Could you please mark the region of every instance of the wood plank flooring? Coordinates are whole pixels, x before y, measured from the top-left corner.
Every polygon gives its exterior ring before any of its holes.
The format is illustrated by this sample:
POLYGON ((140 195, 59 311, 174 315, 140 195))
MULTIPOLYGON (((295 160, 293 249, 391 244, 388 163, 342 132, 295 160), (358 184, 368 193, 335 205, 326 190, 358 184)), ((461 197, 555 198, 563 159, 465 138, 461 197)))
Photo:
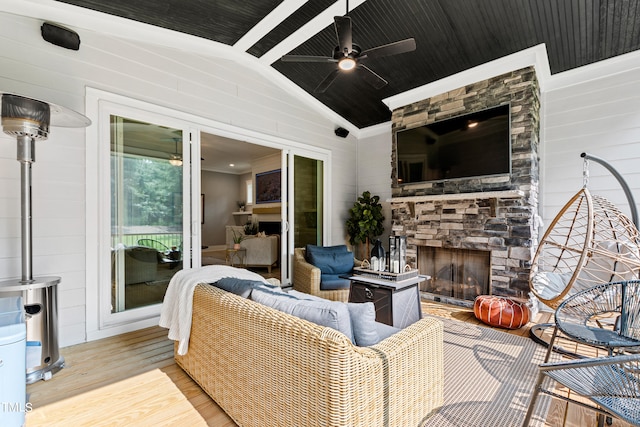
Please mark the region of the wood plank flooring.
MULTIPOLYGON (((162 397, 167 393, 176 391, 186 398, 179 410, 184 411, 185 417, 193 417, 195 409, 200 419, 188 418, 192 421, 178 425, 206 425, 220 427, 232 427, 236 425, 200 387, 177 366, 173 359, 173 341, 168 340, 166 328, 152 327, 146 329, 61 349, 61 353, 65 359, 65 367, 49 381, 40 381, 26 387, 33 410, 27 414, 27 426, 52 426, 51 420, 58 412, 64 412, 64 422, 58 425, 94 426, 108 418, 114 422, 101 425, 177 425, 169 421, 176 407, 168 405, 162 397), (158 412, 154 418, 143 418, 144 408, 137 408, 134 414, 141 416, 132 424, 131 402, 141 394, 146 395, 144 402, 158 412), (165 393, 155 394, 157 387, 163 387, 165 393), (170 382, 161 384, 160 376, 168 378, 170 382), (126 394, 117 395, 116 390, 126 390, 126 394), (128 395, 131 400, 121 398, 128 395), (142 387, 134 386, 142 382, 142 387), (94 418, 87 415, 88 410, 94 418)), ((595 426, 595 417, 592 412, 554 399, 549 412, 546 427, 571 426, 595 426)), ((422 312, 476 324, 481 324, 474 316, 471 309, 431 302, 423 301, 422 312)), ((552 321, 552 313, 543 312, 538 315, 533 324, 552 321)), ((509 332, 528 337, 529 327, 509 332)), ((625 427, 629 424, 614 420, 614 427, 625 427)), ((569 347, 569 343, 564 343, 568 349, 584 352, 585 348, 569 347)))

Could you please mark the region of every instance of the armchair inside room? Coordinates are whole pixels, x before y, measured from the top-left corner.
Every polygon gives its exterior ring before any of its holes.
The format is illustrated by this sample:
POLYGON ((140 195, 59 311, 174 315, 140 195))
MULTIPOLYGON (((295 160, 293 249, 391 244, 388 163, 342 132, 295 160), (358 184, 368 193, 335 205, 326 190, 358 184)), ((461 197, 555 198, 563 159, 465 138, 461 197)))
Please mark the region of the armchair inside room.
POLYGON ((157 250, 143 246, 129 246, 131 247, 121 248, 112 251, 112 277, 114 277, 115 271, 115 258, 117 251, 121 251, 124 257, 125 275, 125 285, 137 283, 151 282, 156 280, 158 263, 157 250))
POLYGON ((350 286, 350 281, 339 276, 351 273, 354 266, 358 261, 353 258, 353 254, 347 250, 345 245, 322 247, 307 244, 306 248, 295 248, 293 266, 293 287, 298 291, 336 301, 348 301, 350 286))
POLYGON ((262 237, 254 235, 245 235, 243 226, 226 226, 226 240, 227 248, 232 248, 234 243, 233 239, 234 235, 243 235, 243 239, 239 246, 246 251, 243 259, 245 267, 266 267, 271 274, 271 268, 277 265, 279 257, 280 248, 279 235, 269 235, 262 237))

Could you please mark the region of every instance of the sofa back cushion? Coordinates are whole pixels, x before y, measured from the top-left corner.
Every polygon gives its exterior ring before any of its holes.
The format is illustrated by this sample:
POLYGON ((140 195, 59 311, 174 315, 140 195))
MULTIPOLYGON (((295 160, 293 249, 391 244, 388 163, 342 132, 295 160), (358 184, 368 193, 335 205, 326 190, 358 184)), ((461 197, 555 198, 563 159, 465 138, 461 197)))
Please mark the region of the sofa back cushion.
MULTIPOLYGON (((375 345, 381 340, 379 324, 375 320, 375 307, 372 301, 363 303, 340 303, 346 305, 349 315, 355 345, 364 347, 375 345)), ((307 294, 293 290, 289 290, 288 294, 297 298, 318 301, 327 301, 317 296, 307 294)), ((385 329, 384 338, 400 330, 390 326, 391 330, 385 329)))
POLYGON ((352 271, 354 264, 354 260, 353 253, 348 251, 346 245, 328 246, 327 247, 311 245, 307 245, 305 257, 309 263, 319 268, 322 274, 336 275, 348 273, 352 271))
POLYGON ((363 303, 346 303, 350 316, 352 329, 356 345, 364 347, 375 345, 381 340, 376 326, 375 315, 375 307, 373 302, 367 302, 363 303))
POLYGON ((251 294, 251 299, 257 302, 275 309, 295 316, 304 319, 322 326, 330 327, 342 333, 354 342, 349 312, 345 304, 340 302, 324 300, 301 300, 291 295, 281 292, 277 292, 264 288, 254 288, 251 294))

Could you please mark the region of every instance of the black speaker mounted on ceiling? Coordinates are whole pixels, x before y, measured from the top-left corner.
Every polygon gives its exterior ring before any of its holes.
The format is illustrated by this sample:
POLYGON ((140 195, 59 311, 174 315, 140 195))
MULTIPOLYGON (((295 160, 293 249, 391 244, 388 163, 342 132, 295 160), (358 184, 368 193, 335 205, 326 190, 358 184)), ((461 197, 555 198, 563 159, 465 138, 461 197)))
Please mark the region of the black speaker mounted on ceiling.
POLYGON ((340 127, 339 127, 335 129, 335 134, 340 137, 342 138, 346 138, 348 136, 349 132, 347 129, 340 127))
POLYGON ((41 32, 43 39, 55 45, 72 50, 79 50, 80 42, 79 35, 75 32, 66 28, 46 22, 41 25, 41 32))

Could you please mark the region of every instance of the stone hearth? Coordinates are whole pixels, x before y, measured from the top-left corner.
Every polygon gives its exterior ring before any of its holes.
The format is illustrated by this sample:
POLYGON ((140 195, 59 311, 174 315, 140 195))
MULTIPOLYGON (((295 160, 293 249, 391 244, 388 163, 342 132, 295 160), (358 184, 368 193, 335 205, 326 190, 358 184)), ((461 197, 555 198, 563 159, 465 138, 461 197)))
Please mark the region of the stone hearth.
POLYGON ((525 297, 529 290, 528 279, 538 233, 537 224, 538 200, 539 90, 534 68, 529 67, 454 90, 395 110, 392 117, 394 137, 397 131, 507 103, 511 110, 511 174, 400 185, 397 178, 395 137, 392 149, 392 235, 407 235, 407 261, 426 274, 433 266, 420 266, 418 260, 418 247, 471 249, 490 252, 490 280, 488 294, 525 297))

